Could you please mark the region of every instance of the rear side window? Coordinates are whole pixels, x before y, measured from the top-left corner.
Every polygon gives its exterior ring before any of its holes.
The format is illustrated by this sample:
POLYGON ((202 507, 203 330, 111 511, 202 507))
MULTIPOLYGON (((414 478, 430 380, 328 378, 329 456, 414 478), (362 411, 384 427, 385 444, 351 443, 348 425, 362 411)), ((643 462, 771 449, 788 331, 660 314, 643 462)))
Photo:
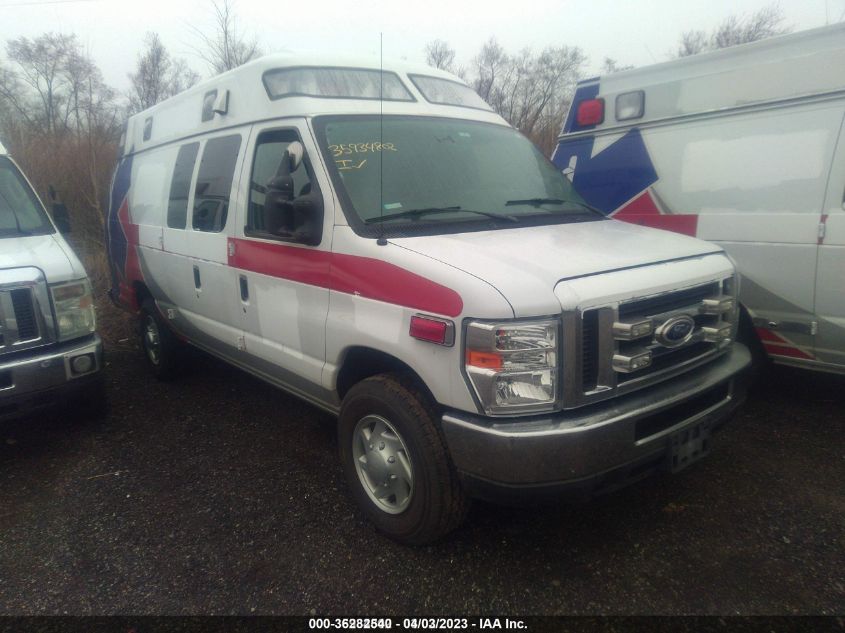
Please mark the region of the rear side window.
POLYGON ((461 83, 441 78, 422 75, 409 75, 410 79, 423 95, 427 101, 437 104, 460 106, 487 110, 491 110, 490 106, 471 88, 461 83))
POLYGON ((226 224, 230 193, 241 140, 240 134, 210 139, 206 144, 203 152, 195 189, 192 225, 195 230, 209 232, 220 232, 226 224))
POLYGON ((191 180, 200 143, 195 142, 180 147, 174 168, 168 203, 167 226, 171 228, 185 229, 186 224, 191 180))

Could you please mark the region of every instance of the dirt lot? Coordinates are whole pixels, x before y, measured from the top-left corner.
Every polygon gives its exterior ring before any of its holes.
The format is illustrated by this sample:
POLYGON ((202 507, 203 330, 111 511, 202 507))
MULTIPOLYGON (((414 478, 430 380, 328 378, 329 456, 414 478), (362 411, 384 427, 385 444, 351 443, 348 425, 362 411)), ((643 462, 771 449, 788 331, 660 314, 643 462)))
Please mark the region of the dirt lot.
POLYGON ((117 322, 112 328, 107 371, 111 413, 101 420, 77 420, 67 411, 0 425, 0 613, 7 614, 428 614, 845 614, 845 379, 781 370, 769 374, 731 425, 717 437, 713 455, 678 476, 654 478, 590 504, 517 510, 476 503, 464 527, 442 544, 410 550, 375 535, 351 503, 338 466, 332 418, 216 360, 197 354, 179 381, 164 385, 147 376, 140 354, 117 322))

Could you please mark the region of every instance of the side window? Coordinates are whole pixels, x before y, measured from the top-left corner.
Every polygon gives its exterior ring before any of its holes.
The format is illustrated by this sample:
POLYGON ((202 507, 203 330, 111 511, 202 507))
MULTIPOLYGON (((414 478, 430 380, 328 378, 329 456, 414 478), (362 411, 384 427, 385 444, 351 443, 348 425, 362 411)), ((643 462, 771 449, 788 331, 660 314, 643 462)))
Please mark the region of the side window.
POLYGON ((241 141, 240 134, 210 139, 206 144, 203 152, 195 189, 192 226, 195 230, 209 232, 219 232, 225 227, 234 172, 241 141))
POLYGON ((180 147, 174 168, 169 195, 167 218, 167 227, 184 229, 186 224, 191 180, 200 143, 194 142, 180 147))
MULTIPOLYGON (((267 200, 268 186, 283 170, 283 162, 289 144, 299 140, 298 134, 291 130, 276 130, 260 133, 257 142, 250 177, 249 205, 245 230, 247 234, 258 234, 264 237, 292 238, 300 227, 294 206, 286 205, 275 213, 264 207, 267 200)), ((293 199, 308 195, 312 189, 312 181, 307 164, 307 160, 303 159, 296 170, 290 174, 293 180, 293 187, 291 193, 293 199)))

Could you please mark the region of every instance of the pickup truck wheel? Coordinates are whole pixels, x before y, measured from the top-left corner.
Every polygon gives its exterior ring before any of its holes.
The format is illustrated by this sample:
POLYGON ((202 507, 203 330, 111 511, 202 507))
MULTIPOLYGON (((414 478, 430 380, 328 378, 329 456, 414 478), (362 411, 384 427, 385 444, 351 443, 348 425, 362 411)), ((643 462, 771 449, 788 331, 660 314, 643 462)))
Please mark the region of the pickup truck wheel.
POLYGON ((445 535, 461 523, 466 513, 468 503, 448 454, 443 438, 436 424, 436 414, 427 397, 406 377, 388 374, 382 374, 365 379, 351 388, 343 401, 338 428, 340 457, 347 482, 358 505, 380 532, 400 543, 420 545, 431 542, 445 535))
POLYGON ((155 303, 151 298, 146 298, 142 305, 140 315, 140 327, 141 345, 150 368, 157 379, 164 381, 172 379, 176 375, 179 355, 179 342, 161 317, 155 303))

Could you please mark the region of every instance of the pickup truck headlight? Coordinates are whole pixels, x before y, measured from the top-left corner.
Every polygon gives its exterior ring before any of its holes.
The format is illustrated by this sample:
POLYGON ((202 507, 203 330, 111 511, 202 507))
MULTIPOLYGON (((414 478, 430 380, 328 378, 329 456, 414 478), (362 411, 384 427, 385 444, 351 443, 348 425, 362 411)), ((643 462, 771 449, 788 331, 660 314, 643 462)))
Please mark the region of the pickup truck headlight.
POLYGON ((88 279, 52 286, 51 293, 56 316, 58 340, 63 341, 88 335, 95 331, 95 315, 91 287, 88 279))
POLYGON ((549 411, 555 409, 558 393, 558 338, 559 322, 555 320, 492 322, 470 322, 467 327, 465 342, 465 368, 466 374, 487 415, 501 415, 549 411))

